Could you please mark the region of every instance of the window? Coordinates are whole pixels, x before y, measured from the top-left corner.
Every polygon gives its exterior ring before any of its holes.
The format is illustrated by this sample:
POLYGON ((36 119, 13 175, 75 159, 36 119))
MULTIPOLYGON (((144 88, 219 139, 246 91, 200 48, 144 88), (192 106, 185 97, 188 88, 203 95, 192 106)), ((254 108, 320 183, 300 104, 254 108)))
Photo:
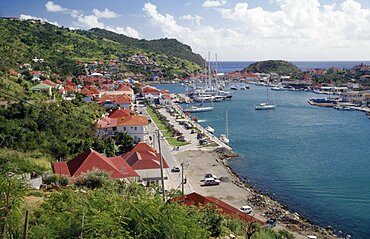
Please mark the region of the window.
POLYGON ((126 127, 123 127, 123 130, 126 131, 126 127))
POLYGON ((137 130, 137 127, 135 127, 135 130, 137 130))

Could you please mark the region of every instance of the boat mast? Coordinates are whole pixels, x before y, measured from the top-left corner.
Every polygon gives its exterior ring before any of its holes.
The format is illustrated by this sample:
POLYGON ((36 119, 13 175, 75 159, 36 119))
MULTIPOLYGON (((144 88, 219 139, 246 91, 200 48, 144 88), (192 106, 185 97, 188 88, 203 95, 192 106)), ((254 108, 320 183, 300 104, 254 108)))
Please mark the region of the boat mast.
POLYGON ((225 130, 226 138, 229 138, 228 131, 228 111, 226 108, 226 121, 225 130))

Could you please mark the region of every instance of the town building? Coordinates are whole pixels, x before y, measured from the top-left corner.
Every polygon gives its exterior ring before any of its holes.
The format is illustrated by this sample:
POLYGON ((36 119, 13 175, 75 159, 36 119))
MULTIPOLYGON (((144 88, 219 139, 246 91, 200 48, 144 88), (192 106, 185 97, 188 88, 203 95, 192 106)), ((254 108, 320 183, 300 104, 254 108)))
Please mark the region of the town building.
POLYGON ((131 181, 137 181, 139 178, 139 176, 133 169, 121 156, 113 157, 107 157, 103 155, 92 149, 89 149, 83 153, 82 153, 75 158, 69 161, 65 162, 54 162, 53 167, 54 173, 57 174, 67 176, 72 183, 81 175, 97 169, 104 171, 110 174, 111 177, 115 179, 127 179, 131 181))

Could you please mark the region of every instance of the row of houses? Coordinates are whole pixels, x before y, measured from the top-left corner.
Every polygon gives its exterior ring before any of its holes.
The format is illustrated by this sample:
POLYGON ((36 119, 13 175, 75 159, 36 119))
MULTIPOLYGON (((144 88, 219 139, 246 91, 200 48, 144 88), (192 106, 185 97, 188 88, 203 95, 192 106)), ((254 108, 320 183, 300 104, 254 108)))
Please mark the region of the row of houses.
MULTIPOLYGON (((90 148, 73 159, 69 161, 59 162, 55 162, 53 165, 54 174, 61 175, 68 177, 70 182, 74 182, 82 175, 95 170, 101 170, 110 174, 111 178, 120 180, 140 182, 147 185, 156 184, 161 180, 160 163, 160 154, 148 144, 141 142, 136 145, 132 150, 122 155, 113 157, 108 157, 90 148)), ((163 168, 168 168, 167 162, 163 159, 163 168)), ((167 177, 165 174, 165 180, 167 177)))

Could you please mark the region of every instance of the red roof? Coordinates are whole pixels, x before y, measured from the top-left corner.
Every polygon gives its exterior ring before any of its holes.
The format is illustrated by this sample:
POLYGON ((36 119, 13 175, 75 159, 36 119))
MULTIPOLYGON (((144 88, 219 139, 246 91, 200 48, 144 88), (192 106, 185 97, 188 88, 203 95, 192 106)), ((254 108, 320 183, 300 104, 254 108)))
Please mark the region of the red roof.
POLYGON ((42 83, 53 87, 57 86, 58 85, 50 80, 46 79, 47 80, 42 81, 42 83))
POLYGON ((249 223, 254 222, 258 223, 262 225, 264 223, 263 222, 257 219, 252 216, 247 214, 228 204, 218 199, 213 197, 203 196, 195 192, 192 193, 187 195, 186 195, 173 198, 171 201, 181 202, 189 206, 193 205, 198 206, 206 206, 207 204, 211 204, 216 206, 220 210, 222 214, 225 214, 232 217, 238 218, 249 223))
POLYGON ((58 162, 54 163, 53 167, 56 174, 60 174, 75 178, 86 172, 91 171, 95 169, 99 169, 110 173, 112 178, 120 178, 137 177, 138 175, 127 163, 121 156, 108 158, 92 149, 89 149, 75 158, 67 162, 58 162))
POLYGON ((130 104, 132 101, 130 97, 130 96, 124 94, 124 95, 113 96, 109 95, 103 95, 98 101, 99 104, 102 104, 107 101, 111 101, 113 105, 114 104, 130 104))
POLYGON ((96 129, 97 128, 109 128, 116 127, 117 125, 117 119, 115 118, 111 118, 106 116, 102 118, 95 124, 96 129))
MULTIPOLYGON (((160 156, 154 148, 143 142, 140 142, 129 152, 125 154, 122 156, 126 161, 134 170, 149 169, 159 169, 160 167, 160 156)), ((169 167, 165 160, 163 158, 163 168, 167 168, 169 167)))
POLYGON ((112 118, 116 118, 125 117, 131 115, 136 115, 134 111, 129 109, 123 108, 117 108, 119 109, 115 109, 109 113, 109 117, 112 118))
POLYGON ((85 95, 88 96, 93 96, 93 95, 90 90, 86 89, 88 88, 83 88, 80 92, 80 93, 85 95))
POLYGON ((76 87, 77 86, 74 82, 70 81, 66 81, 65 83, 65 87, 66 86, 76 87))
POLYGON ((144 125, 149 125, 148 118, 144 116, 130 115, 128 116, 119 118, 115 118, 117 119, 117 126, 127 126, 144 125))
POLYGON ((118 91, 133 91, 131 87, 126 85, 124 85, 117 90, 118 91))
POLYGON ((142 90, 144 94, 150 94, 148 93, 152 94, 154 93, 159 94, 161 91, 158 89, 148 86, 142 89, 142 90))

